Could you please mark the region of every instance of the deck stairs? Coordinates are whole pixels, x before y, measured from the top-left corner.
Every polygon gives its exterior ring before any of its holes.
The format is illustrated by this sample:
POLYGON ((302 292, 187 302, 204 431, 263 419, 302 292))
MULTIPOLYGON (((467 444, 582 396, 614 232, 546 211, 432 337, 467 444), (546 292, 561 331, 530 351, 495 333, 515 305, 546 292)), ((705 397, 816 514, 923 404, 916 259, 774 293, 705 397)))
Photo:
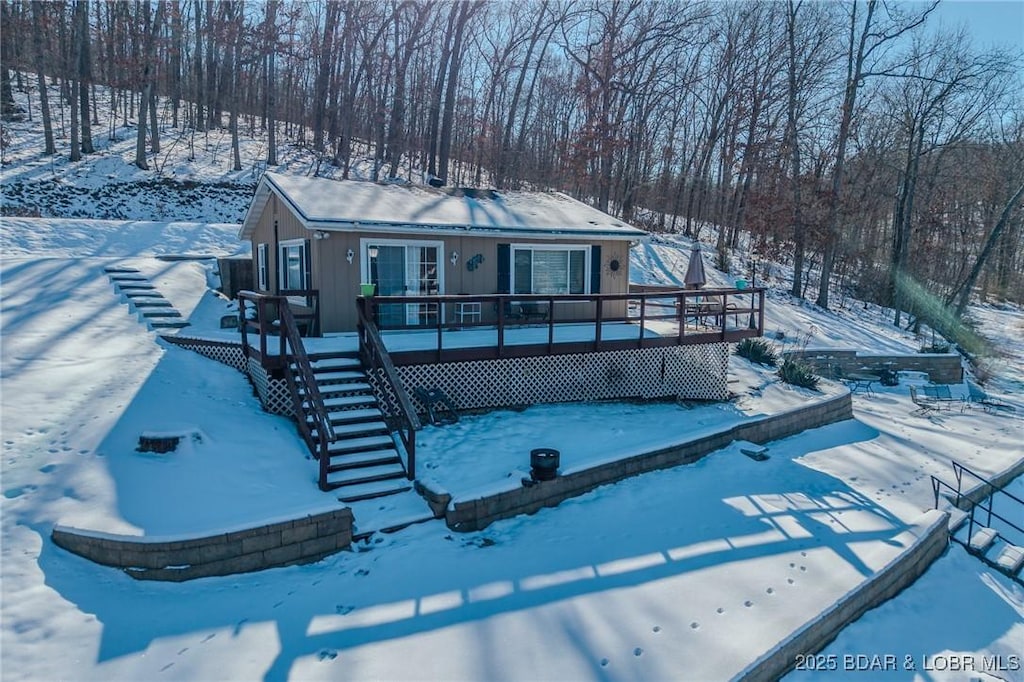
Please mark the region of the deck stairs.
POLYGON ((174 308, 173 304, 162 295, 145 275, 135 268, 123 266, 108 266, 104 270, 118 294, 124 297, 130 309, 151 329, 159 331, 177 329, 189 326, 189 322, 183 319, 181 313, 174 308))
POLYGON ((936 508, 943 508, 950 512, 950 537, 982 562, 1024 586, 1024 527, 1024 501, 953 461, 955 483, 946 483, 933 477, 933 490, 936 494, 936 508))
MULTIPOLYGON (((309 358, 314 378, 335 437, 327 446, 328 463, 325 488, 338 491, 341 502, 353 502, 385 496, 410 490, 412 486, 407 477, 397 439, 392 437, 385 418, 356 352, 311 354, 309 358)), ((303 388, 296 389, 301 401, 300 431, 314 457, 318 456, 319 435, 316 431, 309 401, 303 388)), ((298 370, 294 364, 288 368, 293 372, 298 370)))

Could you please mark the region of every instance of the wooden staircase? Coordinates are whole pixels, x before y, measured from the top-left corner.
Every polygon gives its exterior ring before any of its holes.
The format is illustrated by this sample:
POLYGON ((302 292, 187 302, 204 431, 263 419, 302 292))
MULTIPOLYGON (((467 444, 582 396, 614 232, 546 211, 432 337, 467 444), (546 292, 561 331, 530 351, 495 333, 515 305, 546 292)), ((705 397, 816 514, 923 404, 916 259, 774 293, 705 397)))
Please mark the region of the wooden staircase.
MULTIPOLYGON (((353 353, 310 354, 309 365, 334 438, 327 438, 327 452, 320 455, 320 438, 309 392, 297 381, 296 393, 301 402, 300 431, 315 458, 328 457, 327 466, 322 465, 323 479, 320 486, 328 490, 338 490, 341 502, 353 502, 411 490, 403 460, 357 354, 353 353)), ((300 368, 293 361, 288 370, 295 376, 300 368)))

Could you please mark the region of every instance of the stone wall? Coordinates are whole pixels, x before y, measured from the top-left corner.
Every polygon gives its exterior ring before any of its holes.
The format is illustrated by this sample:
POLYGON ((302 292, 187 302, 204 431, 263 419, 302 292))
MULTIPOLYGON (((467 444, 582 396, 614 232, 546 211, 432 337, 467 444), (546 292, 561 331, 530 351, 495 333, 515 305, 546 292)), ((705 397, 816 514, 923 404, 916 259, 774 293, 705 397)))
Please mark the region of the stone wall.
POLYGON ((803 351, 784 352, 783 356, 801 359, 812 366, 821 376, 830 376, 830 367, 839 367, 844 373, 857 372, 863 367, 880 367, 890 362, 896 371, 915 371, 927 373, 931 382, 939 384, 955 384, 963 382, 962 358, 956 353, 938 354, 923 354, 889 355, 863 353, 855 350, 817 349, 807 349, 803 351))
MULTIPOLYGON (((794 410, 747 421, 695 440, 655 451, 561 475, 552 480, 536 482, 477 499, 456 501, 448 506, 445 516, 447 525, 458 532, 480 530, 494 521, 558 505, 563 500, 583 494, 599 486, 649 471, 691 463, 737 440, 765 443, 799 433, 805 430, 852 418, 852 401, 849 392, 794 410)), ((443 499, 443 491, 436 491, 436 499, 443 499)))
MULTIPOLYGON (((912 546, 796 632, 752 664, 735 679, 744 680, 777 680, 795 666, 798 655, 809 655, 820 651, 839 634, 844 627, 860 618, 863 614, 897 595, 923 574, 948 547, 948 517, 946 513, 933 510, 922 515, 915 524, 918 535, 912 546)), ((902 668, 903 658, 901 654, 897 662, 902 668)), ((842 670, 842 661, 837 661, 838 669, 842 670)), ((865 652, 882 654, 886 652, 865 652)))
POLYGON ((120 568, 136 579, 182 581, 204 577, 233 574, 314 561, 349 547, 352 539, 353 517, 350 508, 339 508, 300 518, 198 538, 180 539, 147 539, 98 533, 61 526, 54 527, 52 538, 56 545, 100 564, 120 568))

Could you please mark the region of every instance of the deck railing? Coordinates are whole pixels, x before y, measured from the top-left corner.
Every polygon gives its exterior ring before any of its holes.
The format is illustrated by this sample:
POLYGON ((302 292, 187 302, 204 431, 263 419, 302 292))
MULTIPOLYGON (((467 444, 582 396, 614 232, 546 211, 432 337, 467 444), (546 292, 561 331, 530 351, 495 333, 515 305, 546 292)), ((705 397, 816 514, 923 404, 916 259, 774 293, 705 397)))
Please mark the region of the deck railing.
POLYGON ((763 334, 765 292, 764 288, 683 290, 671 287, 646 287, 644 291, 616 294, 566 295, 524 295, 520 294, 359 297, 358 305, 364 316, 373 321, 380 332, 414 330, 433 333, 435 340, 430 350, 390 351, 394 362, 400 365, 447 361, 492 359, 562 353, 578 353, 736 341, 763 334), (495 342, 484 347, 467 348, 445 332, 477 328, 496 331, 495 342), (540 343, 509 343, 506 331, 525 327, 546 328, 546 339, 540 343), (567 325, 590 326, 592 330, 585 341, 559 339, 558 330, 567 325), (608 335, 606 324, 632 324, 636 334, 624 339, 622 333, 608 335), (653 323, 675 323, 672 333, 651 331, 653 323), (581 314, 579 307, 570 304, 586 304, 590 312, 581 314), (465 311, 474 310, 467 320, 465 311))
MULTIPOLYGON (((319 486, 325 490, 329 463, 328 444, 336 438, 299 331, 299 322, 292 310, 288 298, 297 292, 285 292, 289 295, 271 295, 242 290, 238 295, 243 354, 247 359, 252 352, 248 342, 248 331, 259 333, 260 345, 260 358, 264 368, 273 357, 275 367, 282 369, 292 399, 293 409, 300 432, 319 462, 319 486), (268 354, 268 340, 273 334, 278 337, 278 354, 268 354), (313 424, 307 423, 307 415, 313 424)), ((304 296, 311 292, 301 292, 304 296)))
POLYGON ((421 423, 380 336, 379 332, 371 317, 367 315, 366 299, 359 299, 357 303, 359 347, 360 358, 366 371, 387 385, 384 389, 378 392, 385 402, 385 411, 389 429, 398 434, 406 453, 406 472, 409 480, 415 479, 416 431, 421 428, 421 423))

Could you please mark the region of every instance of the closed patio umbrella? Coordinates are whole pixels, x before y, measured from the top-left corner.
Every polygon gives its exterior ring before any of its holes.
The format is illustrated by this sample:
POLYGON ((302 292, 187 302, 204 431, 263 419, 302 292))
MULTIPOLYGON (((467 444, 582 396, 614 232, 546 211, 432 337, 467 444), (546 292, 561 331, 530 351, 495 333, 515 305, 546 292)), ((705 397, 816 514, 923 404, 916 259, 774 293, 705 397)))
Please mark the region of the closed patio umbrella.
POLYGON ((690 256, 688 266, 684 280, 685 287, 688 289, 701 289, 706 283, 706 278, 699 243, 694 243, 690 256))

